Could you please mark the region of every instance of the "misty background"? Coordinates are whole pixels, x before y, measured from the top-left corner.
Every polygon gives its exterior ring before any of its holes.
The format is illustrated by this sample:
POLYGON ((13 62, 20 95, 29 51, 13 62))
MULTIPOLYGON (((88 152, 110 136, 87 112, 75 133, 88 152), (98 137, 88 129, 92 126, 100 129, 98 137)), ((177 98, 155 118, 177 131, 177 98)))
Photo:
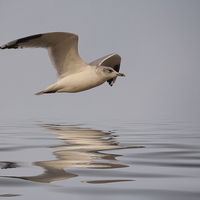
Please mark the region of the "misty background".
POLYGON ((56 72, 51 63, 46 50, 42 49, 4 50, 0 51, 0 64, 1 68, 0 79, 0 119, 20 119, 24 118, 38 120, 42 119, 55 118, 66 120, 79 120, 86 119, 91 120, 118 119, 127 121, 143 119, 200 120, 200 22, 200 1, 192 0, 167 0, 163 1, 159 0, 83 0, 36 0, 32 1, 20 0, 0 0, 0 25, 1 29, 0 46, 13 40, 35 34, 56 31, 72 32, 79 35, 79 53, 83 60, 88 63, 96 59, 111 53, 118 53, 122 58, 120 71, 127 76, 123 78, 118 76, 116 83, 111 88, 107 83, 90 90, 74 94, 67 93, 36 96, 34 94, 44 89, 51 84, 56 83, 56 72))

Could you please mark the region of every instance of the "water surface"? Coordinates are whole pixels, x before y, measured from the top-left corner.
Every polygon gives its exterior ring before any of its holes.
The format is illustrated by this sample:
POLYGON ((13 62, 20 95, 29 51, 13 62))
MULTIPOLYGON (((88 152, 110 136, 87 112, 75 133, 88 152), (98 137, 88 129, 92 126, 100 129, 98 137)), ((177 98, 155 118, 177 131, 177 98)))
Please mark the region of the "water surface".
POLYGON ((125 122, 114 120, 111 122, 87 122, 82 124, 62 122, 36 121, 3 121, 0 128, 0 135, 1 139, 0 144, 0 198, 33 199, 39 199, 43 198, 48 199, 62 198, 79 199, 180 199, 199 199, 200 195, 200 127, 197 123, 185 122, 153 121, 125 122))

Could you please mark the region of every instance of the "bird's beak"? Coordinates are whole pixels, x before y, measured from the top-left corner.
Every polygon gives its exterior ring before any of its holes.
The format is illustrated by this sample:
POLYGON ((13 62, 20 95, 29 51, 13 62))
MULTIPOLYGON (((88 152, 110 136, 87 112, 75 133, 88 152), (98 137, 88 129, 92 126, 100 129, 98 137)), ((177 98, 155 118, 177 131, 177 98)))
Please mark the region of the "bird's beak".
POLYGON ((121 76, 125 77, 126 76, 122 73, 119 73, 116 75, 121 76))

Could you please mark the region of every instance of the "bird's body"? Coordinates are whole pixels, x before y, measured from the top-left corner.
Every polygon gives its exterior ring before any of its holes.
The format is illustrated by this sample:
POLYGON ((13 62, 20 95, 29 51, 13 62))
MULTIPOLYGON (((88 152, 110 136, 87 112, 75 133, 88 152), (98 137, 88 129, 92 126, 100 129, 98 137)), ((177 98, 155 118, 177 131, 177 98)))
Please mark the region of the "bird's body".
POLYGON ((117 76, 124 76, 124 74, 118 72, 120 67, 120 63, 121 59, 119 55, 113 54, 108 55, 96 60, 89 64, 84 62, 79 55, 78 50, 78 36, 74 34, 70 33, 60 32, 54 32, 48 33, 35 35, 16 40, 8 43, 0 47, 0 49, 4 49, 33 47, 38 48, 36 47, 46 48, 48 52, 53 65, 57 71, 57 81, 55 84, 51 85, 44 90, 40 92, 36 93, 36 95, 39 95, 47 93, 66 92, 72 93, 79 92, 93 88, 102 84, 106 81, 112 86, 115 81, 117 76))
POLYGON ((98 69, 101 67, 96 68, 98 67, 88 65, 85 69, 85 70, 78 73, 69 75, 59 80, 55 84, 51 85, 39 94, 46 93, 52 93, 57 92, 61 93, 62 92, 74 93, 79 92, 90 89, 94 87, 98 86, 102 84, 107 80, 101 76, 101 72, 97 72, 102 70, 98 69))

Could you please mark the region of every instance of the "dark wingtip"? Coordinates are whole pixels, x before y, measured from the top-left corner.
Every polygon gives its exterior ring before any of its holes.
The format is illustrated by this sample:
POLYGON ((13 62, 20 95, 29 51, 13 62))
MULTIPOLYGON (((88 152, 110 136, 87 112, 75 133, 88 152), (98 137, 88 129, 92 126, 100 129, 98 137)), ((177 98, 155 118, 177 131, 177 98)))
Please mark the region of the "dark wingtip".
POLYGON ((13 43, 15 44, 10 44, 9 46, 9 43, 0 47, 0 49, 3 49, 1 50, 6 49, 16 49, 20 47, 18 46, 17 42, 13 43))
POLYGON ((27 41, 38 38, 42 36, 42 34, 38 34, 34 35, 22 38, 17 40, 16 43, 16 44, 21 43, 27 42, 27 41))
POLYGON ((114 79, 110 79, 106 81, 108 82, 110 86, 113 86, 114 82, 114 79))
POLYGON ((30 40, 38 38, 42 36, 42 34, 38 34, 36 35, 30 36, 19 39, 8 43, 0 47, 0 49, 12 49, 23 48, 23 47, 19 45, 29 41, 30 40))
POLYGON ((0 49, 2 50, 7 48, 7 45, 3 45, 5 46, 1 46, 0 49))

